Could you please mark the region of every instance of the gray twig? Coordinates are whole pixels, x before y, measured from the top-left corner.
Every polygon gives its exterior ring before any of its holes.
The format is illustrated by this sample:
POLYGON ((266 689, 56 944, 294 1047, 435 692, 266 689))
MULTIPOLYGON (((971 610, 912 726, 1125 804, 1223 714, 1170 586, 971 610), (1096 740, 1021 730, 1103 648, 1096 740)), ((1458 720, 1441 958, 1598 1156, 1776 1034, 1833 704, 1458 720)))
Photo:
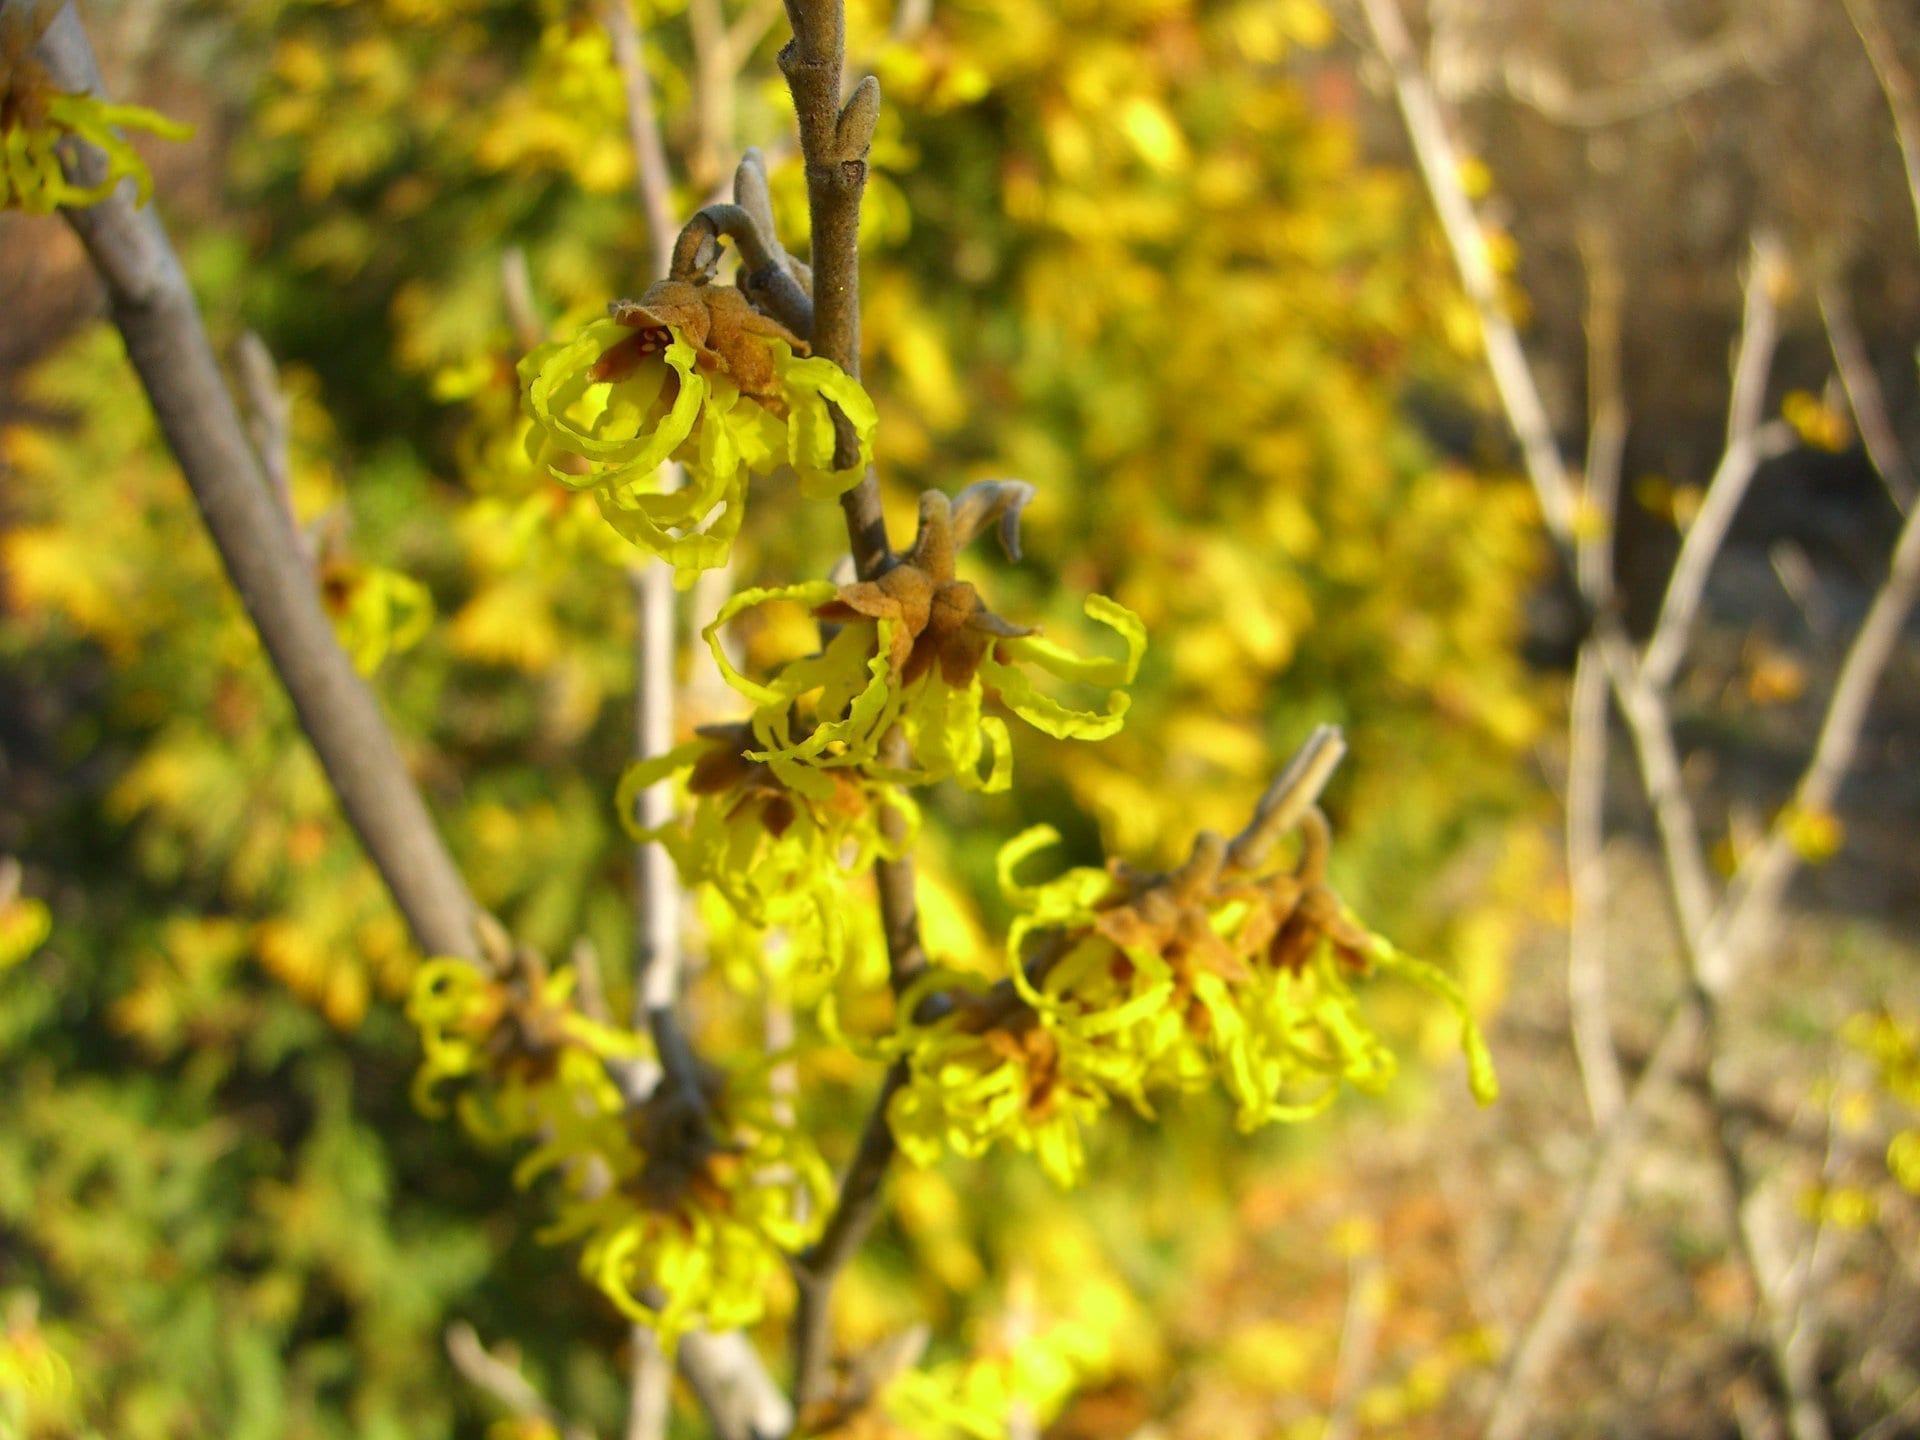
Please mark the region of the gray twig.
MULTIPOLYGON (((285 509, 277 500, 222 379, 189 285, 155 210, 134 208, 130 184, 97 205, 64 212, 106 287, 112 314, 166 441, 179 463, 219 553, 349 821, 406 919, 416 943, 429 955, 475 955, 475 906, 433 823, 374 698, 333 636, 285 509)), ((104 94, 97 66, 74 7, 68 5, 43 35, 39 49, 55 84, 68 91, 104 94)), ((80 184, 96 183, 107 162, 93 147, 75 142, 67 160, 80 184)))
POLYGON ((1866 452, 1896 507, 1904 514, 1914 503, 1916 485, 1903 448, 1890 420, 1883 391, 1861 337, 1844 285, 1835 276, 1824 276, 1816 283, 1816 297, 1841 383, 1866 452))
POLYGON ((517 1366, 489 1352, 472 1326, 464 1321, 451 1324, 444 1334, 444 1347, 456 1370, 473 1386, 487 1393, 518 1418, 544 1420, 566 1440, 592 1440, 593 1432, 589 1427, 564 1415, 542 1397, 517 1366))

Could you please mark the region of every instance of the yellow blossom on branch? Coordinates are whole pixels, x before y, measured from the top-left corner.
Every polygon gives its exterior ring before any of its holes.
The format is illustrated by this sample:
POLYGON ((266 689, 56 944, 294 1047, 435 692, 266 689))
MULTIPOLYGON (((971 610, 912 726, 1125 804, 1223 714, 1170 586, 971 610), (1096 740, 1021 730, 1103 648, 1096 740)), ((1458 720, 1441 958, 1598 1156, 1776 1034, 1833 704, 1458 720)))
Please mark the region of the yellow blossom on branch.
POLYGON ((951 976, 929 977, 903 997, 891 1051, 907 1062, 908 1075, 888 1114, 903 1154, 923 1164, 945 1148, 971 1157, 1003 1139, 1034 1152, 1056 1182, 1072 1184, 1083 1170, 1081 1128, 1116 1097, 1149 1115, 1153 1091, 1220 1085, 1233 1100, 1241 1129, 1305 1119, 1330 1105, 1344 1087, 1378 1091, 1395 1074, 1396 1058, 1365 1020, 1354 983, 1373 974, 1395 974, 1436 996, 1458 1016, 1472 1093, 1485 1104, 1497 1091, 1490 1059, 1456 984, 1436 968, 1406 956, 1356 922, 1324 884, 1327 826, 1317 810, 1307 811, 1300 859, 1292 869, 1260 864, 1254 852, 1203 832, 1185 865, 1169 873, 1141 873, 1124 864, 1075 868, 1039 885, 1020 882, 1014 868, 1059 838, 1049 826, 1032 828, 1002 847, 1001 891, 1020 912, 1008 930, 1006 980, 990 988, 972 982, 947 994, 945 1008, 921 1003, 951 976))
POLYGON ((520 361, 519 372, 534 428, 528 439, 528 454, 564 485, 592 489, 608 523, 631 542, 670 562, 685 576, 725 562, 744 515, 748 478, 788 463, 809 497, 832 497, 857 482, 871 461, 876 412, 864 389, 833 362, 806 355, 806 345, 732 287, 668 280, 656 283, 639 302, 621 301, 570 340, 540 346, 520 361), (855 447, 851 456, 841 457, 834 412, 845 418, 855 447), (670 459, 683 467, 685 484, 669 488, 660 470, 670 459))
MULTIPOLYGON (((789 1257, 814 1239, 831 1202, 831 1173, 809 1140, 775 1116, 764 1074, 742 1071, 723 1080, 707 1076, 694 1096, 665 1081, 646 1102, 601 1130, 595 1154, 612 1178, 594 1194, 580 1189, 561 1202, 558 1220, 541 1237, 551 1244, 584 1237, 581 1270, 628 1317, 654 1328, 669 1352, 689 1328, 720 1330, 751 1326, 765 1315, 770 1298, 787 1282, 789 1257)), ((555 1150, 556 1165, 569 1157, 555 1150)))
POLYGON ((762 746, 752 757, 824 767, 860 766, 870 775, 913 785, 953 778, 966 788, 997 792, 1011 784, 1011 756, 1006 723, 983 710, 989 695, 1026 722, 1056 738, 1101 739, 1119 730, 1129 704, 1127 692, 1145 651, 1145 628, 1130 610, 1105 596, 1088 597, 1084 613, 1119 633, 1125 648, 1119 657, 1081 657, 988 611, 972 583, 956 579, 952 503, 945 494, 933 490, 922 496, 920 532, 912 549, 878 579, 844 586, 822 582, 744 591, 728 600, 704 632, 725 679, 758 707, 751 723, 762 746), (791 662, 768 682, 753 681, 735 667, 719 643, 720 628, 743 612, 780 599, 806 603, 837 629, 818 654, 791 662), (1027 668, 1109 691, 1103 708, 1076 709, 1039 690, 1027 668), (908 761, 904 767, 882 758, 882 742, 897 725, 906 742, 908 761), (813 697, 810 721, 797 714, 805 698, 813 697))
POLYGON ((143 130, 174 141, 188 139, 193 129, 140 106, 109 104, 95 97, 58 90, 31 49, 56 12, 56 6, 19 3, 0 16, 0 207, 44 215, 59 207, 85 207, 109 197, 125 178, 135 180, 137 204, 144 204, 151 198, 152 180, 146 165, 121 132, 127 129, 143 130), (75 185, 62 166, 58 146, 71 136, 98 148, 106 160, 106 170, 95 185, 75 185))
POLYGON ((909 841, 918 828, 918 809, 901 789, 846 771, 821 771, 781 758, 753 759, 754 735, 748 724, 703 727, 693 740, 657 757, 628 766, 615 799, 623 823, 636 840, 662 843, 687 886, 711 885, 750 926, 784 928, 821 973, 836 970, 847 952, 848 878, 881 857, 898 858, 900 847, 884 841, 879 816, 890 807, 905 818, 903 840, 909 841), (635 799, 646 787, 683 772, 692 814, 646 830, 634 823, 635 799))

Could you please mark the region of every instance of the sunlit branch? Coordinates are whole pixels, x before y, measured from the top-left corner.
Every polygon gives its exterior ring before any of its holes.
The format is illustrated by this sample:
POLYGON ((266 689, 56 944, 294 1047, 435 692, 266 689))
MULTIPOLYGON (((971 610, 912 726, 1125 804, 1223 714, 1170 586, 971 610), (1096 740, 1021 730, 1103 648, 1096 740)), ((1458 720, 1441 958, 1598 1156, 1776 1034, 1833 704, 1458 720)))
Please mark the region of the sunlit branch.
MULTIPOLYGON (((64 211, 106 288, 111 312, 170 450, 179 462, 208 530, 346 816, 404 916, 417 945, 428 955, 474 956, 476 906, 442 841, 375 699, 334 637, 289 518, 270 486, 218 367, 187 279, 155 210, 135 208, 130 185, 97 205, 64 211)), ((44 33, 39 49, 55 84, 69 91, 103 94, 101 78, 75 9, 67 5, 44 33)), ((97 150, 75 140, 67 162, 81 185, 96 182, 107 163, 97 150)))
POLYGON ((1816 285, 1817 301, 1841 383, 1866 452, 1895 506, 1904 514, 1913 506, 1916 492, 1915 478, 1889 417, 1885 397, 1860 334, 1843 283, 1836 277, 1823 276, 1816 285))

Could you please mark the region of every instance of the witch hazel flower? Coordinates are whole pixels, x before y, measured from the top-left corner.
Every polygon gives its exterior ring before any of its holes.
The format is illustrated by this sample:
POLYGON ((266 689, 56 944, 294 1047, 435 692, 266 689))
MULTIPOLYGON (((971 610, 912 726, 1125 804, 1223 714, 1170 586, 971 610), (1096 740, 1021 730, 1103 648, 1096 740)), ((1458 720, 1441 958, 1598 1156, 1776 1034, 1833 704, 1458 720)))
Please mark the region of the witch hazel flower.
POLYGON ((806 342, 760 311, 735 287, 668 278, 653 285, 639 301, 616 301, 606 318, 589 323, 571 339, 537 347, 518 364, 532 426, 528 454, 556 480, 572 489, 591 489, 606 521, 627 540, 675 566, 681 580, 725 562, 745 515, 748 479, 788 464, 809 498, 832 498, 859 482, 871 461, 877 412, 861 385, 829 360, 808 355, 806 342), (682 467, 684 483, 670 487, 663 469, 670 460, 682 467))
MULTIPOLYGON (((752 758, 825 768, 860 767, 875 778, 924 785, 951 778, 966 788, 997 792, 1011 784, 1011 751, 1006 721, 985 709, 989 700, 1053 738, 1103 739, 1120 729, 1145 646, 1145 628, 1132 610, 1102 595, 1088 597, 1083 612, 1121 636, 1122 655, 1086 657, 991 612, 974 585, 955 576, 956 552, 975 535, 990 507, 963 493, 958 530, 955 503, 941 491, 922 495, 919 530, 913 547, 878 578, 846 585, 818 582, 744 591, 727 601, 705 633, 725 679, 758 707, 750 723, 762 746, 752 758), (737 670, 718 641, 723 625, 758 606, 783 600, 807 604, 832 633, 818 653, 789 663, 771 681, 755 681, 737 670), (1041 690, 1032 672, 1107 691, 1103 705, 1076 708, 1041 690), (905 761, 882 751, 896 727, 904 742, 905 761)), ((1017 559, 1012 526, 1002 523, 1002 540, 1017 559)))

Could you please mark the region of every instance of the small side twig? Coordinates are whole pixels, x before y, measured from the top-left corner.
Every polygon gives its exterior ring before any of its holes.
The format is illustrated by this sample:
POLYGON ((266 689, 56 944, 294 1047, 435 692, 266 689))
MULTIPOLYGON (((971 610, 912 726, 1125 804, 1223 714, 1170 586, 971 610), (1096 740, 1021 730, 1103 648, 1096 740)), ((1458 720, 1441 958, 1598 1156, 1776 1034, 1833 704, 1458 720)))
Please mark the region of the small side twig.
POLYGON ((1865 450, 1896 508, 1904 514, 1914 505, 1916 481, 1890 419, 1883 392, 1855 320, 1844 285, 1831 275, 1819 278, 1814 291, 1840 381, 1865 450))
POLYGON ((636 186, 653 252, 649 274, 666 274, 674 229, 672 185, 650 77, 646 68, 642 39, 628 0, 601 0, 599 16, 610 42, 627 103, 628 128, 636 166, 636 186))
POLYGON ((445 1331, 444 1344, 450 1360, 462 1377, 497 1401, 516 1417, 544 1421, 566 1440, 593 1440, 592 1429, 567 1417, 546 1401, 516 1366, 489 1352, 470 1323, 456 1322, 445 1331))
POLYGON ((1900 59, 1898 47, 1877 7, 1876 0, 1841 0, 1871 64, 1889 111, 1918 230, 1920 226, 1920 95, 1913 76, 1900 59))
POLYGON ((1697 515, 1687 529, 1641 669, 1642 680, 1658 691, 1669 686, 1685 653, 1704 592, 1707 577, 1758 466, 1772 446, 1783 443, 1790 432, 1781 427, 1762 426, 1761 414, 1778 333, 1776 295, 1783 285, 1787 259, 1777 239, 1761 233, 1752 242, 1740 337, 1736 344, 1726 446, 1697 515))
POLYGON ((1376 1357, 1378 1336, 1383 1307, 1383 1267, 1377 1245, 1370 1241, 1354 1245, 1348 1264, 1348 1294, 1336 1362, 1331 1406, 1321 1440, 1351 1440, 1358 1432, 1358 1412, 1376 1357))

